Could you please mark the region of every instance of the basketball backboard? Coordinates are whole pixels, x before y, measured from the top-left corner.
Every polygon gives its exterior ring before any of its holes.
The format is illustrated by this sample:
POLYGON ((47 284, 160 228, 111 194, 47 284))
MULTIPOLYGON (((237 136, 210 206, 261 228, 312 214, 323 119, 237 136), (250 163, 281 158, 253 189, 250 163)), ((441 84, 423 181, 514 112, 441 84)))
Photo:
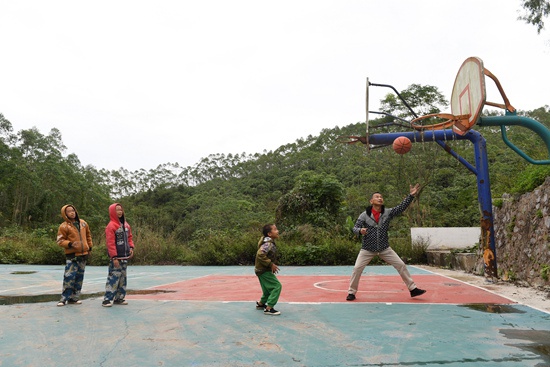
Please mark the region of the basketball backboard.
POLYGON ((468 120, 462 120, 453 124, 453 131, 458 134, 463 135, 472 127, 477 123, 480 116, 486 100, 486 91, 484 75, 484 69, 482 60, 476 57, 470 57, 464 61, 459 70, 456 77, 451 97, 451 111, 453 116, 461 116, 468 115, 468 120))

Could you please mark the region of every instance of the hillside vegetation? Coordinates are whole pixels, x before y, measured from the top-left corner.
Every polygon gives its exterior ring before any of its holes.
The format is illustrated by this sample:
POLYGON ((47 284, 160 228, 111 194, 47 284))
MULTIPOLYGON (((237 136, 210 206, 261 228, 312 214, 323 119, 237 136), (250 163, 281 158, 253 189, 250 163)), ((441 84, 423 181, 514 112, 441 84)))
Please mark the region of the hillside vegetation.
MULTIPOLYGON (((480 218, 477 196, 476 177, 438 145, 431 142, 416 142, 409 154, 397 155, 389 146, 368 151, 363 144, 350 145, 339 142, 341 136, 364 135, 365 125, 361 122, 322 130, 319 135, 300 139, 271 151, 254 154, 212 154, 191 167, 181 167, 176 163, 165 163, 155 169, 131 172, 124 169, 109 171, 89 166, 83 167, 75 155, 65 156, 60 132, 54 128, 46 137, 35 129, 13 132, 11 123, 0 114, 0 263, 63 264, 63 254, 54 241, 61 218, 58 211, 64 204, 73 203, 82 217, 90 223, 96 248, 90 263, 98 265, 107 263, 103 232, 108 220, 107 207, 113 201, 121 202, 126 209, 126 217, 132 225, 137 249, 134 263, 145 264, 251 265, 253 261, 261 226, 274 221, 283 233, 279 242, 282 265, 330 265, 353 264, 361 243, 350 230, 372 193, 378 191, 383 194, 389 207, 396 205, 408 194, 410 184, 418 182, 423 186, 420 196, 403 215, 391 222, 391 245, 409 262, 422 262, 424 258, 423 246, 411 246, 409 232, 410 226, 429 227, 478 226, 480 218)), ((541 184, 550 173, 549 166, 534 166, 525 161, 503 143, 499 129, 479 128, 487 143, 493 203, 497 206, 502 193, 522 194, 541 184)), ((535 159, 547 159, 545 145, 538 136, 525 129, 515 127, 508 130, 508 138, 535 159)), ((473 150, 470 141, 447 141, 448 145, 474 165, 473 150)), ((550 109, 546 106, 523 113, 550 127, 550 109)), ((379 128, 376 133, 405 130, 401 127, 379 128)), ((382 126, 392 119, 383 117, 370 123, 382 126)))

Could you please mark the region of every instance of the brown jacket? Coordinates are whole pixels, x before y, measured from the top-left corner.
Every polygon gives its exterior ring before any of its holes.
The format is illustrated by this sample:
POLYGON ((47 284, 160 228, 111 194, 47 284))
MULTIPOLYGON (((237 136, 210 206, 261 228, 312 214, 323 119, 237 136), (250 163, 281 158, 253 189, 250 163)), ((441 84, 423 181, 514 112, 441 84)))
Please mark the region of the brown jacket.
POLYGON ((57 244, 61 247, 65 249, 65 253, 67 257, 82 256, 88 255, 91 251, 93 246, 90 229, 87 223, 83 220, 79 218, 78 213, 73 205, 64 205, 61 210, 61 215, 65 221, 59 226, 57 237, 57 244), (80 230, 78 230, 74 223, 67 216, 65 210, 69 206, 75 209, 76 215, 74 222, 80 223, 80 230))

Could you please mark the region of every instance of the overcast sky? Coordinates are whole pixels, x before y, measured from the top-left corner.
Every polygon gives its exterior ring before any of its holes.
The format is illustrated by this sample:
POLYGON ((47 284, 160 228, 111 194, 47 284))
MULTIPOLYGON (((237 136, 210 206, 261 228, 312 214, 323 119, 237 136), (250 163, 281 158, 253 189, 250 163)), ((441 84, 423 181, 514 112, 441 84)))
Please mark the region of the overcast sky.
MULTIPOLYGON (((393 85, 400 91, 412 84, 434 85, 449 99, 457 71, 466 57, 479 56, 489 70, 499 78, 513 106, 524 111, 550 105, 550 33, 544 29, 539 36, 534 27, 516 19, 523 13, 520 0, 338 0, 246 1, 234 0, 92 1, 0 0, 0 111, 12 124, 16 131, 36 127, 45 135, 54 127, 60 130, 68 153, 76 153, 82 164, 109 169, 151 169, 162 163, 173 162, 188 166, 213 153, 260 153, 331 128, 365 120, 365 81, 393 85)), ((370 92, 372 111, 389 90, 378 88, 370 92)), ((488 101, 501 102, 497 91, 488 86, 488 101)))

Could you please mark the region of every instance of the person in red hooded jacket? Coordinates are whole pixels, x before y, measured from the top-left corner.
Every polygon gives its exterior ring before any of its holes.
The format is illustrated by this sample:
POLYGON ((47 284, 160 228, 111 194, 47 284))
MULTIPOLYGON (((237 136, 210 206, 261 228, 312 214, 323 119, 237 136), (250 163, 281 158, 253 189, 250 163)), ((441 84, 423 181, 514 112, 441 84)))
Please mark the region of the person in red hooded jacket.
POLYGON ((106 290, 102 306, 110 308, 113 304, 124 305, 128 304, 125 299, 126 293, 128 260, 134 256, 134 246, 131 229, 130 225, 126 222, 122 206, 118 203, 113 203, 109 208, 110 221, 105 230, 107 251, 110 259, 108 276, 106 284, 106 290))
POLYGON ((90 229, 87 223, 83 220, 79 218, 76 208, 72 205, 66 205, 61 208, 61 215, 64 221, 59 227, 56 240, 57 244, 64 249, 66 257, 66 264, 64 273, 62 294, 57 306, 64 306, 67 304, 79 304, 83 303, 79 299, 82 287, 87 259, 92 250, 93 244, 90 229))

